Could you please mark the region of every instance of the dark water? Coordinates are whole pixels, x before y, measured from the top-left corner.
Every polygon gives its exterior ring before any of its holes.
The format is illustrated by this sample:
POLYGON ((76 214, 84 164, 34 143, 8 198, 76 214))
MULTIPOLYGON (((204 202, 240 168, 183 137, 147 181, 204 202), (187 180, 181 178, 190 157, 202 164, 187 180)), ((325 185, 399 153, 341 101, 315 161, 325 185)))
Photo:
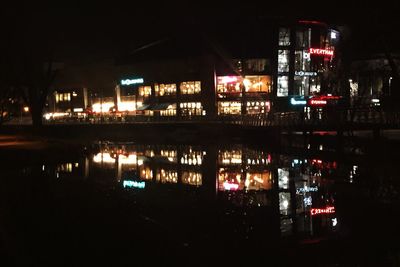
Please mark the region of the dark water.
POLYGON ((271 149, 266 145, 227 144, 215 145, 181 145, 122 143, 103 142, 72 150, 68 153, 52 151, 37 157, 26 155, 2 165, 0 184, 1 204, 1 258, 5 265, 53 265, 62 266, 129 265, 150 264, 195 266, 267 264, 271 266, 400 266, 399 231, 400 223, 400 184, 396 159, 383 155, 338 154, 325 149, 323 145, 318 145, 315 150, 297 152, 271 149))

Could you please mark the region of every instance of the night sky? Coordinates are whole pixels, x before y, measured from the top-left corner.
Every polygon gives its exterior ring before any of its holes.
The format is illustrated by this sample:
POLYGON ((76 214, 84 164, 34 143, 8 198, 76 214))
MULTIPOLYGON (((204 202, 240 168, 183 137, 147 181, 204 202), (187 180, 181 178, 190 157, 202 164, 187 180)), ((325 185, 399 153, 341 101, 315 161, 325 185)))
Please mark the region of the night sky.
POLYGON ((158 2, 140 2, 108 1, 104 3, 69 1, 67 5, 60 2, 48 4, 42 4, 22 2, 6 6, 1 11, 3 35, 7 41, 16 40, 25 44, 23 49, 33 49, 46 46, 45 44, 56 44, 57 50, 63 55, 68 58, 76 56, 81 59, 83 54, 88 57, 98 57, 122 54, 153 41, 161 39, 175 31, 192 29, 191 25, 198 27, 211 27, 230 20, 248 20, 257 17, 277 18, 284 17, 294 17, 308 19, 316 19, 339 25, 346 25, 350 27, 351 31, 349 46, 357 57, 372 53, 380 52, 383 38, 391 51, 399 51, 400 9, 396 1, 378 1, 374 4, 363 1, 354 1, 344 4, 331 1, 309 1, 298 4, 289 3, 280 1, 272 4, 267 1, 217 2, 219 4, 201 1, 196 2, 188 1, 181 3, 170 1, 162 3, 158 2))

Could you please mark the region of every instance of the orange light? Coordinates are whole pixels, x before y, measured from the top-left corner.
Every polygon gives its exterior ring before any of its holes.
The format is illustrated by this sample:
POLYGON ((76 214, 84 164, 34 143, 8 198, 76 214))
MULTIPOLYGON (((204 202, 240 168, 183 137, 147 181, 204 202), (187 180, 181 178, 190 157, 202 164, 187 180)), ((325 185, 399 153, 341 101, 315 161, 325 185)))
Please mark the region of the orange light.
POLYGON ((29 108, 30 107, 26 106, 23 108, 24 112, 29 112, 29 108))

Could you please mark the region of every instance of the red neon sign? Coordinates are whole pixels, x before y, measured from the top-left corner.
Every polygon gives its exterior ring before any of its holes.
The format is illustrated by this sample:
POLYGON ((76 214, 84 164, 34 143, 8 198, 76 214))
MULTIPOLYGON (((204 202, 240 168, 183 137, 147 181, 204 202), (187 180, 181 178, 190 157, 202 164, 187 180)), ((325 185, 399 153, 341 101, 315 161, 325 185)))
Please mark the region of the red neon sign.
POLYGON ((330 49, 322 49, 314 48, 310 48, 309 51, 310 54, 313 55, 314 55, 331 56, 332 58, 334 51, 330 49))
POLYGON ((325 209, 317 208, 312 208, 311 210, 311 214, 312 216, 320 214, 330 214, 335 213, 335 207, 331 206, 327 206, 325 209))
POLYGON ((322 99, 311 99, 310 101, 310 105, 326 105, 327 103, 327 101, 322 99))

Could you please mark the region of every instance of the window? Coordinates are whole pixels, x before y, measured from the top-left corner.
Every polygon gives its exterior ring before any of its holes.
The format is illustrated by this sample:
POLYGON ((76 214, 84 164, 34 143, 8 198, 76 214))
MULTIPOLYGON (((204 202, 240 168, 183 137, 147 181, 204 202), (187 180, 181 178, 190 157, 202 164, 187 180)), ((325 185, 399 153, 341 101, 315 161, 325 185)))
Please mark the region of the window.
POLYGON ((246 65, 246 70, 250 71, 259 72, 263 72, 267 70, 267 59, 248 59, 245 61, 246 65))
POLYGON ((169 105, 166 110, 160 110, 160 116, 176 116, 176 104, 171 104, 173 105, 169 105))
POLYGON ((284 96, 288 96, 288 76, 278 76, 277 87, 277 96, 280 97, 284 96))
POLYGON ((203 114, 203 108, 201 102, 190 102, 186 103, 180 103, 181 113, 182 116, 202 116, 203 114))
POLYGON ((202 174, 199 172, 188 171, 184 171, 183 173, 182 171, 182 182, 183 184, 187 184, 197 186, 201 186, 202 184, 202 174))
POLYGON ((307 50, 298 50, 300 51, 295 51, 295 71, 309 71, 310 69, 310 65, 311 61, 310 59, 310 55, 307 50))
POLYGON ((60 95, 57 93, 55 93, 55 100, 57 104, 60 100, 60 95))
POLYGON ((246 104, 246 113, 249 114, 264 114, 269 112, 270 108, 270 102, 268 101, 248 101, 246 104))
POLYGON ((278 50, 278 72, 289 72, 289 50, 278 50))
POLYGON ((269 76, 245 76, 245 78, 243 81, 243 83, 245 87, 245 91, 248 92, 265 92, 267 93, 271 92, 271 77, 269 76))
POLYGON ((221 77, 217 77, 217 92, 220 93, 236 93, 240 94, 241 93, 241 89, 242 77, 240 76, 219 76, 221 77))
POLYGON ((309 95, 309 77, 303 76, 295 76, 294 79, 294 94, 297 95, 305 96, 309 95))
POLYGON ((140 86, 139 89, 139 95, 142 97, 149 97, 151 94, 151 86, 140 86))
POLYGON ((290 46, 290 29, 288 28, 279 28, 279 46, 290 46))
POLYGON ((165 96, 172 95, 176 95, 176 84, 155 84, 155 95, 158 96, 162 96, 167 95, 165 96))
POLYGON ((187 82, 182 82, 180 85, 180 93, 183 94, 199 94, 201 91, 201 82, 199 81, 189 81, 187 82))
POLYGON ((296 48, 299 49, 305 48, 309 48, 311 43, 311 30, 310 28, 304 29, 304 28, 302 29, 298 29, 296 32, 296 48))
POLYGON ((235 101, 225 101, 223 102, 218 102, 218 115, 240 115, 241 113, 241 102, 235 101))

